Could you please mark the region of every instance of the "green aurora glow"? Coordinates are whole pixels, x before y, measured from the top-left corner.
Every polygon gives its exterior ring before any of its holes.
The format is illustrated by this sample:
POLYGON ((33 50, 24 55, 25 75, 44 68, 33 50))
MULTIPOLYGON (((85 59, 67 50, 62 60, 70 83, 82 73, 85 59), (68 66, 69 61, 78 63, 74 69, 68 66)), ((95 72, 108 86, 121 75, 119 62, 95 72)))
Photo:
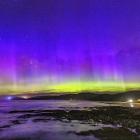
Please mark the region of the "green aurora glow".
POLYGON ((21 84, 12 86, 10 84, 9 86, 5 85, 1 86, 0 91, 1 94, 7 94, 5 93, 15 94, 30 93, 28 94, 35 93, 68 93, 70 92, 76 94, 74 93, 84 92, 82 91, 93 92, 123 92, 131 90, 140 90, 140 83, 132 83, 114 82, 104 82, 86 81, 70 81, 72 82, 68 82, 62 83, 49 85, 45 84, 34 84, 26 85, 26 86, 21 84))

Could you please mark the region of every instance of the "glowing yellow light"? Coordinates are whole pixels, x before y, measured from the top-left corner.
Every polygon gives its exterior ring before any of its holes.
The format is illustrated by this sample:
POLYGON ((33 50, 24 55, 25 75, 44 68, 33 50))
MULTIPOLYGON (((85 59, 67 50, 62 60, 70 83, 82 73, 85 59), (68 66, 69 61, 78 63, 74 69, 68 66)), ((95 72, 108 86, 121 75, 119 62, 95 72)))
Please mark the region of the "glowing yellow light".
POLYGON ((133 103, 133 99, 129 99, 128 101, 129 103, 133 103))

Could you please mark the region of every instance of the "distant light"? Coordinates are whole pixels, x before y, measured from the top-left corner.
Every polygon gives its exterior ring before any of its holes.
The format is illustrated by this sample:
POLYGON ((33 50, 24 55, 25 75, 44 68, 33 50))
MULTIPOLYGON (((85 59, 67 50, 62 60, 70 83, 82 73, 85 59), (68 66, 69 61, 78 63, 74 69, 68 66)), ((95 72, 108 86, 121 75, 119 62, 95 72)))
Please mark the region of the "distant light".
POLYGON ((133 103, 133 99, 129 99, 128 101, 129 103, 133 103))
POLYGON ((20 98, 27 99, 30 97, 25 95, 24 96, 20 96, 22 97, 20 98))
POLYGON ((6 100, 7 99, 8 100, 12 100, 14 98, 11 96, 7 96, 6 100))

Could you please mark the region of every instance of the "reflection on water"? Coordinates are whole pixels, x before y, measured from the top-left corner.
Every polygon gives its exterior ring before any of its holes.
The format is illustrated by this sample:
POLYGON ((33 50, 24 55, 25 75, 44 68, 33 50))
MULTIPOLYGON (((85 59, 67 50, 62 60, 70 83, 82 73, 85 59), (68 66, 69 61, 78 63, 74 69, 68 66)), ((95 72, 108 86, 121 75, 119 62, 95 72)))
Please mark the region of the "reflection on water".
POLYGON ((39 101, 35 100, 35 101, 22 100, 20 101, 13 101, 5 102, 1 102, 0 107, 1 107, 0 111, 18 110, 31 110, 29 109, 35 110, 33 109, 40 110, 47 110, 45 109, 49 110, 56 109, 60 110, 67 109, 75 108, 76 109, 82 109, 86 107, 90 107, 103 106, 108 106, 108 104, 96 102, 88 101, 67 101, 63 100, 63 101, 56 100, 42 101, 43 100, 39 101))
MULTIPOLYGON (((125 114, 128 121, 128 110, 124 108, 118 108, 117 106, 122 106, 120 105, 134 107, 133 102, 131 105, 126 103, 120 104, 103 103, 87 101, 60 101, 52 100, 50 101, 12 101, 4 102, 4 101, 0 103, 0 140, 30 140, 95 140, 102 139, 98 135, 98 130, 105 128, 105 131, 110 131, 108 128, 111 128, 111 131, 118 128, 122 128, 123 122, 119 123, 115 120, 112 119, 117 119, 122 116, 123 111, 125 114), (112 106, 116 106, 114 109, 109 108, 107 111, 107 107, 111 107, 112 106), (116 115, 113 115, 115 111, 116 115), (118 115, 118 118, 115 116, 118 115), (109 114, 108 112, 109 109, 109 114)), ((130 133, 130 136, 136 137, 136 135, 131 132, 124 130, 126 129, 121 129, 119 133, 123 131, 124 135, 130 133)), ((130 126, 133 125, 133 121, 129 122, 130 126)), ((119 119, 122 120, 122 118, 119 119)))
POLYGON ((130 103, 130 107, 132 107, 133 109, 134 105, 133 103, 132 103, 130 103))

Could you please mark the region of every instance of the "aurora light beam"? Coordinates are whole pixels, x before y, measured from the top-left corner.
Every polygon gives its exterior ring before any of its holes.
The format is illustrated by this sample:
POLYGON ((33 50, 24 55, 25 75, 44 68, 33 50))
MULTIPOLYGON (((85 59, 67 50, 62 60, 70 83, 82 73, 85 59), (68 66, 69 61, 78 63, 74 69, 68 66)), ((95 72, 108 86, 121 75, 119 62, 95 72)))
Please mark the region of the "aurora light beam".
POLYGON ((73 92, 85 90, 94 91, 115 91, 135 89, 140 89, 140 17, 140 0, 16 0, 0 0, 0 78, 0 93, 11 92, 19 92, 17 93, 32 91, 42 91, 46 90, 53 91, 71 91, 73 92))

